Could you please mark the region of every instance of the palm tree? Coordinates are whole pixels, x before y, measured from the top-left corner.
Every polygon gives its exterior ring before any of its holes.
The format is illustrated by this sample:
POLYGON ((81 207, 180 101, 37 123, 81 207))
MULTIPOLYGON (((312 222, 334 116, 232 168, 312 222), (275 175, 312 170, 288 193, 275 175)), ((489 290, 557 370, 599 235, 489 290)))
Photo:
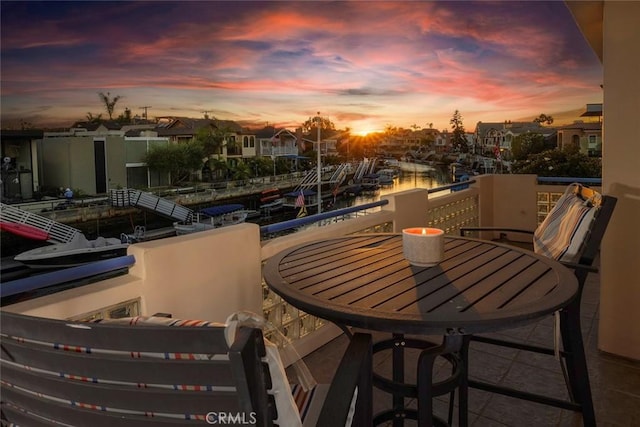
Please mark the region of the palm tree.
POLYGON ((100 123, 102 120, 102 114, 97 114, 99 115, 95 116, 90 112, 88 112, 86 116, 87 121, 91 123, 100 123))
POLYGON ((115 107, 116 104, 121 97, 122 96, 115 96, 112 100, 110 97, 110 93, 108 92, 107 91, 106 96, 103 92, 99 92, 99 96, 101 100, 104 104, 109 116, 109 120, 112 120, 112 117, 115 107))
POLYGON ((214 158, 209 160, 209 164, 212 171, 216 172, 216 178, 218 175, 222 175, 225 179, 226 180, 228 176, 229 167, 227 163, 224 159, 218 159, 214 158))

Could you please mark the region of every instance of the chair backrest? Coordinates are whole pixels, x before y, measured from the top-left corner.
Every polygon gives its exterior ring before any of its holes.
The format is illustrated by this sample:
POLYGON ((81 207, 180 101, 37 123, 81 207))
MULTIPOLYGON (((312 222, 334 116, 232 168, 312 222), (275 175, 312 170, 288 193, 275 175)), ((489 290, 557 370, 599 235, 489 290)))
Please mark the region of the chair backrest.
POLYGON ((602 195, 597 192, 578 183, 574 183, 568 186, 565 192, 560 198, 544 220, 535 231, 533 240, 535 252, 563 262, 591 266, 598 252, 600 243, 612 214, 617 201, 615 197, 602 195))
POLYGON ((1 311, 0 315, 1 337, 1 413, 3 422, 27 426, 58 426, 62 423, 80 426, 164 426, 203 425, 217 421, 219 425, 223 416, 228 421, 266 426, 272 425, 275 412, 274 402, 266 392, 271 382, 267 366, 261 359, 266 355, 261 329, 240 327, 231 348, 227 345, 224 326, 178 328, 159 325, 131 325, 76 322, 33 317, 1 311))

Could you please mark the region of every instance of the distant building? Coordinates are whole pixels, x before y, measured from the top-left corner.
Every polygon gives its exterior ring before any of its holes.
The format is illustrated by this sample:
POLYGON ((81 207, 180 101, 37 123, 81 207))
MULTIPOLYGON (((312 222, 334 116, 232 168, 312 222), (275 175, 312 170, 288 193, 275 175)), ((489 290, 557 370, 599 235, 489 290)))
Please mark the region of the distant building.
POLYGON ((169 139, 158 136, 156 132, 148 130, 146 126, 138 130, 128 127, 117 130, 99 126, 92 131, 79 127, 62 132, 44 132, 43 137, 37 141, 37 160, 39 175, 39 186, 46 188, 64 188, 69 187, 80 190, 83 194, 106 194, 111 188, 126 187, 136 188, 167 185, 168 177, 149 171, 143 160, 150 147, 157 144, 169 144, 169 139))
POLYGON ((558 129, 557 142, 558 149, 564 149, 570 146, 578 148, 581 153, 598 157, 602 156, 602 127, 601 123, 586 123, 581 121, 577 121, 570 125, 564 126, 558 129))
POLYGON ((476 153, 488 156, 495 156, 495 152, 499 150, 502 159, 509 160, 511 156, 512 147, 512 143, 515 137, 528 132, 540 134, 547 138, 555 134, 557 129, 550 127, 545 127, 536 122, 516 122, 506 121, 502 122, 486 123, 478 122, 476 126, 474 146, 476 153))
POLYGON ((581 153, 591 156, 602 157, 602 117, 603 113, 602 104, 587 104, 585 111, 581 116, 587 118, 583 121, 576 121, 570 125, 563 126, 558 129, 557 142, 557 148, 562 149, 570 146, 578 148, 581 153))
POLYGON ((1 182, 0 189, 0 198, 4 201, 18 201, 32 198, 39 187, 38 180, 36 141, 42 138, 43 130, 27 129, 25 130, 3 130, 0 134, 1 143, 0 164, 1 182))

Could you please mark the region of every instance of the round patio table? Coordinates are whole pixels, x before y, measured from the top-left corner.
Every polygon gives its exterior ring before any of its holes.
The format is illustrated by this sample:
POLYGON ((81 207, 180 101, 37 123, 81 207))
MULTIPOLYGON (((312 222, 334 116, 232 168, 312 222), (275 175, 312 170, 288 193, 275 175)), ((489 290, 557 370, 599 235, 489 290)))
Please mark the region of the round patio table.
POLYGON ((345 329, 355 327, 392 333, 393 339, 374 345, 374 352, 386 348, 393 348, 393 381, 387 381, 374 374, 375 383, 394 395, 394 409, 375 418, 380 422, 392 419, 421 417, 431 411, 430 397, 423 401, 425 394, 441 394, 450 391, 452 387, 460 386, 459 405, 460 426, 467 424, 466 355, 461 356, 462 340, 470 334, 513 328, 539 319, 564 307, 577 296, 578 285, 575 275, 559 263, 524 249, 472 238, 445 236, 445 257, 439 265, 432 267, 414 267, 403 257, 401 234, 361 234, 314 241, 286 249, 267 260, 263 272, 266 283, 287 302, 307 313, 330 321, 345 329), (434 357, 444 354, 455 368, 450 383, 433 385, 402 387, 404 373, 402 350, 404 346, 424 349, 417 372, 430 378, 434 357), (404 338, 405 335, 443 335, 443 344, 435 347, 429 342, 404 338), (418 412, 404 408, 404 398, 408 395, 418 397, 418 412))

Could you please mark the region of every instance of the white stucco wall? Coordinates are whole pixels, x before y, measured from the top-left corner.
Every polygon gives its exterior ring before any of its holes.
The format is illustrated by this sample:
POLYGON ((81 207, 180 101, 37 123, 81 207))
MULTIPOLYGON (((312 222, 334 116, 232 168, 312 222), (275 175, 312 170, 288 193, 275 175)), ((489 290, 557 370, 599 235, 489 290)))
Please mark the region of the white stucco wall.
POLYGON ((606 193, 618 197, 618 203, 602 244, 601 265, 601 299, 598 346, 601 350, 640 361, 640 227, 637 222, 640 217, 640 122, 638 118, 640 110, 640 32, 638 24, 640 20, 640 2, 630 2, 606 1, 604 5, 604 69, 603 188, 606 193))

